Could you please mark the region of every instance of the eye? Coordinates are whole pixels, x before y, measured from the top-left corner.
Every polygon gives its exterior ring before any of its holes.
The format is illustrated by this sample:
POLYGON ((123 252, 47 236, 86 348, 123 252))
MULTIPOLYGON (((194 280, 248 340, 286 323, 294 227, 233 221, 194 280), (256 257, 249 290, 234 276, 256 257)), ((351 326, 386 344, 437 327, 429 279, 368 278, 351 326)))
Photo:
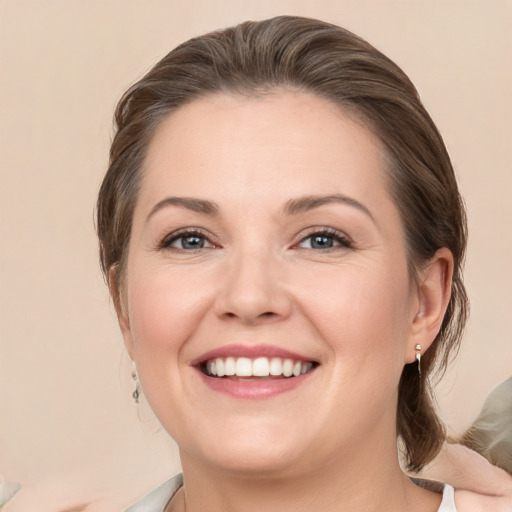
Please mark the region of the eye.
POLYGON ((195 231, 187 231, 178 233, 174 233, 165 237, 159 245, 160 249, 169 249, 189 251, 198 250, 205 248, 210 248, 215 247, 202 232, 194 230, 195 231))
POLYGON ((342 233, 335 230, 321 230, 313 233, 302 239, 298 246, 302 248, 321 250, 326 250, 338 247, 352 248, 353 246, 352 242, 344 235, 342 233))

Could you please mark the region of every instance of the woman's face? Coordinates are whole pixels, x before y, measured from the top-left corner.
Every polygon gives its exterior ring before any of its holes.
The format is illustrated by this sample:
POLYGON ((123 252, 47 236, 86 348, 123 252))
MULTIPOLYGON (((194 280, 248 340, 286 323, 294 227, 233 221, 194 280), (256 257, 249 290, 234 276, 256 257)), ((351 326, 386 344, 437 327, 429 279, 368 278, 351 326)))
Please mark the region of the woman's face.
POLYGON ((311 94, 278 91, 262 98, 217 94, 190 103, 168 117, 157 131, 149 147, 145 169, 134 217, 126 273, 126 307, 120 321, 128 349, 135 361, 144 394, 158 418, 180 447, 182 459, 229 471, 282 472, 306 471, 395 440, 397 389, 403 365, 415 359, 410 327, 418 310, 417 294, 409 279, 401 220, 385 184, 383 149, 371 132, 332 104, 311 94))

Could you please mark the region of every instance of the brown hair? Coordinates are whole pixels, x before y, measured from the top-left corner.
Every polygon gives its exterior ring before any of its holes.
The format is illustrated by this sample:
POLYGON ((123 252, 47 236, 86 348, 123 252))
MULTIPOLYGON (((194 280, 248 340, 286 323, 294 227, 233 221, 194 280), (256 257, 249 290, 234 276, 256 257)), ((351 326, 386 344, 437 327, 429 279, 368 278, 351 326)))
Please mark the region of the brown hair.
POLYGON ((121 98, 115 113, 116 133, 111 147, 109 167, 100 190, 97 206, 97 221, 102 269, 106 276, 113 269, 118 289, 122 284, 122 276, 129 245, 132 218, 146 150, 155 130, 163 119, 178 108, 202 96, 223 91, 254 95, 280 87, 312 93, 338 105, 363 119, 365 123, 380 139, 387 151, 389 186, 404 225, 410 273, 413 279, 419 269, 442 247, 448 248, 454 256, 452 295, 438 336, 422 360, 422 372, 420 377, 414 364, 405 365, 399 387, 397 429, 402 442, 406 467, 417 471, 437 453, 444 438, 444 428, 434 409, 430 378, 436 370, 443 372, 451 355, 457 350, 467 315, 467 299, 461 275, 466 243, 466 222, 464 209, 448 154, 440 134, 422 104, 414 85, 397 65, 365 41, 346 30, 324 22, 303 18, 282 16, 264 21, 250 22, 192 39, 182 44, 168 54, 121 98))

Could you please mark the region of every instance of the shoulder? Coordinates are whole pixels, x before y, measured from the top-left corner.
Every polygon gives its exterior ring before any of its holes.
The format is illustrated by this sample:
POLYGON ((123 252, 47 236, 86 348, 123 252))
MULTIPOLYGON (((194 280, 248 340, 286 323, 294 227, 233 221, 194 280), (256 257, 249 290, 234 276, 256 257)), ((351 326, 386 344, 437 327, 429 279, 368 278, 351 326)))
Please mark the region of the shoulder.
POLYGON ((476 493, 471 491, 463 490, 455 490, 455 503, 457 508, 457 512, 512 512, 512 493, 500 496, 490 496, 476 493))

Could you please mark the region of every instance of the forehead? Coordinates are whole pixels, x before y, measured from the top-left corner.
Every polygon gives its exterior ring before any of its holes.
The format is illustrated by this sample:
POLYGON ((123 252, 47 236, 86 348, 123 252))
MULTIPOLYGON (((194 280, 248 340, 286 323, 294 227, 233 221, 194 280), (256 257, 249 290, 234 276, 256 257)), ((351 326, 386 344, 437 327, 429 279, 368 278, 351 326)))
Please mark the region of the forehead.
POLYGON ((168 116, 157 129, 148 149, 141 189, 141 202, 148 201, 148 208, 165 194, 221 198, 225 200, 262 201, 273 199, 283 202, 291 197, 307 194, 345 194, 361 199, 387 195, 385 184, 385 153, 379 140, 362 122, 342 110, 338 105, 308 93, 278 91, 261 97, 251 97, 234 94, 217 94, 204 97, 187 104, 168 116))

